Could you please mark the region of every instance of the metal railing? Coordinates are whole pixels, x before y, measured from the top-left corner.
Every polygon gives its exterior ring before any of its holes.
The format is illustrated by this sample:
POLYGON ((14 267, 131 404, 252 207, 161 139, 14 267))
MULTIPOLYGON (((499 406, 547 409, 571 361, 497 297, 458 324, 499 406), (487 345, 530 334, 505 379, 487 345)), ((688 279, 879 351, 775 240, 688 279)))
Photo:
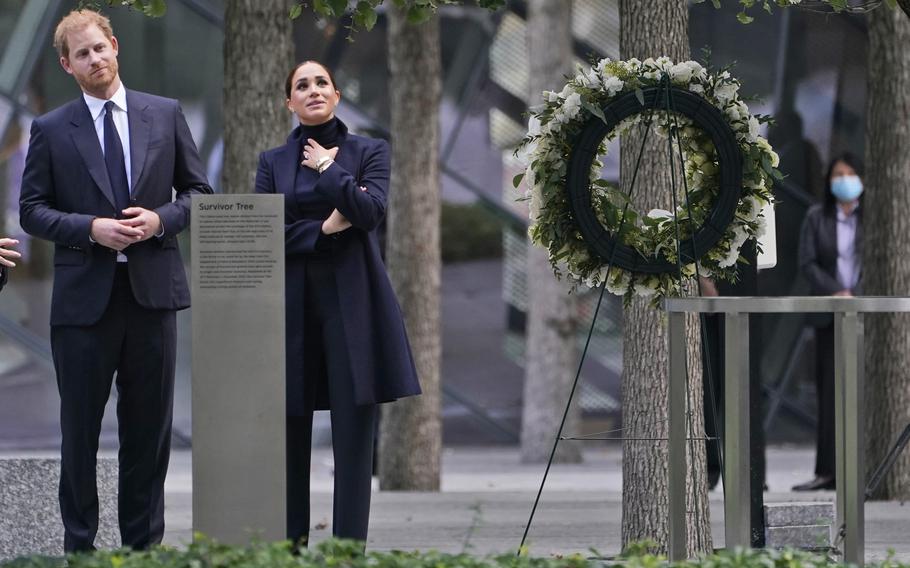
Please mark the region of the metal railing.
POLYGON ((669 554, 672 561, 686 556, 686 423, 687 379, 685 317, 687 313, 722 313, 725 317, 725 505, 726 547, 749 546, 751 510, 749 487, 749 315, 753 313, 833 313, 835 328, 835 398, 836 498, 837 526, 844 526, 843 562, 862 565, 864 560, 865 449, 864 432, 864 313, 910 312, 910 297, 694 297, 666 299, 663 306, 668 315, 668 333, 670 357, 669 414, 669 554))

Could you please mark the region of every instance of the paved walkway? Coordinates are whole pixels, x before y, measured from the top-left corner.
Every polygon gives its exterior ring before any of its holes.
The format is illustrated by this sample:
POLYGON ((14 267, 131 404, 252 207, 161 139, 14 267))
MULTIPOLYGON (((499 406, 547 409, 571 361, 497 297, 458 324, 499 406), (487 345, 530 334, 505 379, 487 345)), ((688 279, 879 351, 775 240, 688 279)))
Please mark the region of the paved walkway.
MULTIPOLYGON (((441 493, 374 492, 368 548, 375 550, 402 549, 434 549, 447 552, 469 551, 480 554, 514 551, 518 546, 543 472, 543 466, 521 464, 516 447, 445 449, 441 493)), ((587 449, 584 464, 554 466, 529 535, 531 554, 542 555, 587 552, 592 548, 607 556, 620 550, 621 496, 621 456, 618 448, 587 449)), ((866 540, 867 560, 883 559, 892 548, 897 558, 910 562, 910 508, 896 502, 873 502, 866 505, 866 540)), ((768 491, 765 502, 780 501, 834 500, 833 492, 798 494, 788 492, 791 486, 810 477, 813 460, 811 449, 781 447, 768 450, 768 491)), ((174 452, 167 484, 167 543, 178 545, 191 538, 191 454, 186 451, 174 452)), ((331 507, 332 467, 330 450, 320 449, 314 453, 312 535, 314 542, 331 535, 331 507)), ((723 546, 723 493, 718 489, 711 493, 711 515, 715 547, 723 546)))

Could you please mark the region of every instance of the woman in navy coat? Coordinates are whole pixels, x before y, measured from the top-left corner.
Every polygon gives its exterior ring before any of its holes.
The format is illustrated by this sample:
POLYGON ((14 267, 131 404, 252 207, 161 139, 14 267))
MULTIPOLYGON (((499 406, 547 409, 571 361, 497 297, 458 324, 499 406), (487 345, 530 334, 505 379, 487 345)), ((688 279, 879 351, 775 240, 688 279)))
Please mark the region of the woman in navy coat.
POLYGON ((285 194, 286 275, 288 536, 296 545, 306 545, 309 531, 309 479, 313 410, 330 409, 335 469, 333 536, 366 541, 369 515, 374 428, 377 417, 377 404, 421 393, 399 306, 380 257, 376 229, 385 215, 390 169, 388 143, 351 134, 334 113, 341 96, 327 67, 309 60, 294 67, 286 81, 287 108, 298 116, 300 125, 291 132, 285 145, 261 153, 256 179, 256 192, 285 194))
MULTIPOLYGON (((848 152, 831 160, 825 179, 827 189, 823 203, 810 207, 802 227, 798 254, 800 270, 809 282, 811 294, 822 296, 853 296, 862 294, 861 269, 863 234, 862 210, 860 197, 863 191, 861 162, 848 152)), ((835 473, 834 322, 830 314, 821 314, 822 318, 813 319, 816 337, 816 390, 818 410, 815 478, 792 487, 794 491, 835 490, 835 473)))

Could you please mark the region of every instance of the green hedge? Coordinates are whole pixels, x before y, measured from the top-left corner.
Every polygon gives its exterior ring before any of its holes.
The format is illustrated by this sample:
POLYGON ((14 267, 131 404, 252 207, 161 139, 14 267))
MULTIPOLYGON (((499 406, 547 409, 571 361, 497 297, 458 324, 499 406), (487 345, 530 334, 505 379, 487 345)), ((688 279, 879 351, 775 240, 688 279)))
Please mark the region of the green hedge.
POLYGON ((502 222, 488 209, 480 203, 462 204, 443 202, 441 209, 441 231, 440 235, 442 260, 447 263, 483 259, 500 258, 502 254, 502 222))
MULTIPOLYGON (((302 568, 318 567, 351 568, 599 568, 616 565, 626 568, 660 568, 667 567, 690 568, 812 568, 835 565, 824 556, 800 551, 748 550, 724 551, 696 560, 670 564, 660 557, 645 552, 641 547, 615 561, 591 560, 580 554, 560 557, 536 558, 525 555, 505 554, 497 556, 479 557, 466 554, 445 554, 437 552, 371 552, 363 554, 360 543, 329 539, 298 555, 292 554, 288 542, 268 543, 256 542, 244 547, 231 547, 200 538, 185 550, 162 547, 147 552, 105 551, 65 557, 24 557, 0 565, 4 568, 145 568, 302 568)), ((910 567, 910 565, 887 560, 874 566, 885 568, 910 567)))

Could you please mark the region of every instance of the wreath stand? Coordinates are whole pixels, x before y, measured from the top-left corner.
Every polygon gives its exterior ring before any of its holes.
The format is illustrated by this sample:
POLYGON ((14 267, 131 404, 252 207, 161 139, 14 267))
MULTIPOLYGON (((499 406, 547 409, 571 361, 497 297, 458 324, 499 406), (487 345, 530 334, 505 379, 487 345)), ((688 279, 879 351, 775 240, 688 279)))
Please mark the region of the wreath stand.
MULTIPOLYGON (((582 129, 573 147, 568 165, 566 189, 574 217, 585 241, 607 264, 607 275, 614 266, 632 272, 655 274, 666 273, 675 274, 682 281, 682 266, 693 263, 720 240, 735 214, 742 186, 742 156, 734 133, 720 111, 708 101, 689 91, 673 86, 668 75, 664 73, 659 85, 623 94, 602 107, 603 118, 591 117, 582 129), (646 258, 620 240, 655 111, 666 111, 668 138, 668 154, 671 166, 671 192, 676 230, 676 261, 672 262, 661 255, 646 258), (600 144, 624 119, 640 113, 647 113, 645 129, 618 229, 615 234, 609 232, 599 221, 593 207, 588 178, 600 144), (719 164, 719 190, 711 210, 703 224, 691 231, 691 236, 683 241, 680 237, 679 228, 675 163, 683 164, 682 148, 678 143, 678 156, 674 157, 673 139, 678 139, 676 114, 682 115, 709 135, 716 150, 719 164)), ((684 557, 686 552, 686 509, 685 443, 695 439, 687 436, 688 369, 685 363, 684 312, 670 322, 682 322, 682 343, 677 338, 671 345, 671 360, 677 363, 671 370, 670 385, 669 491, 670 495, 670 560, 684 557)), ((753 544, 750 536, 751 512, 756 508, 761 511, 761 492, 757 491, 758 503, 750 502, 749 477, 749 453, 740 449, 749 447, 748 431, 749 409, 746 395, 744 411, 736 414, 746 422, 745 437, 737 430, 730 430, 737 442, 746 444, 732 450, 734 461, 725 464, 724 449, 717 438, 696 438, 718 444, 726 498, 727 515, 731 523, 727 528, 727 546, 753 544)), ((522 538, 520 548, 524 546, 559 443, 565 440, 623 440, 616 437, 597 438, 597 434, 574 437, 563 437, 563 429, 577 386, 606 287, 606 278, 600 286, 598 301, 566 406, 535 501, 522 538)), ((713 402, 714 383, 709 366, 705 371, 705 379, 713 402)), ((683 174, 681 179, 688 207, 689 190, 683 174)), ((748 357, 728 361, 745 361, 746 379, 748 385, 748 357)), ((718 412, 711 403, 708 409, 715 418, 718 412)), ((702 315, 703 345, 707 348, 702 315)), ((740 389, 735 389, 738 401, 743 395, 740 389)), ((704 513, 696 506, 696 517, 704 513)), ((728 353, 734 344, 727 343, 728 353)))
MULTIPOLYGON (((753 547, 757 527, 751 526, 762 506, 762 495, 749 475, 756 457, 750 454, 749 321, 750 313, 834 313, 835 323, 836 361, 835 388, 837 510, 838 544, 843 540, 843 561, 862 566, 864 553, 863 512, 864 497, 863 314, 871 312, 910 312, 910 298, 886 297, 845 298, 837 297, 693 297, 664 299, 663 307, 668 316, 669 366, 669 444, 668 483, 669 557, 672 562, 686 558, 686 443, 699 439, 718 444, 725 494, 725 547, 753 547), (725 427, 721 438, 690 437, 689 383, 685 331, 685 313, 700 314, 702 340, 707 350, 703 318, 706 313, 722 313, 725 317, 725 427)), ((743 159, 733 132, 717 108, 703 98, 673 85, 665 73, 658 85, 623 94, 601 107, 603 118, 592 116, 583 126, 572 147, 566 178, 566 189, 575 221, 586 244, 606 263, 606 275, 614 266, 630 272, 676 275, 681 285, 683 265, 695 263, 696 280, 700 276, 697 259, 719 241, 733 220, 742 189, 743 159), (676 263, 660 255, 647 258, 622 242, 623 229, 655 111, 665 111, 676 249, 676 263), (589 175, 601 143, 624 118, 647 112, 644 133, 618 228, 613 235, 600 223, 592 205, 589 175), (674 157, 673 138, 679 140, 676 114, 683 115, 709 135, 718 155, 719 191, 704 224, 690 231, 692 237, 682 240, 679 228, 675 160, 683 164, 682 146, 677 143, 678 157, 674 157)), ((576 390, 607 283, 606 277, 600 286, 600 294, 570 394, 520 546, 524 545, 559 443, 564 440, 623 440, 596 434, 573 437, 562 436, 566 418, 576 390)), ((709 365, 704 376, 713 402, 714 382, 709 365)), ((689 204, 689 191, 684 173, 681 177, 687 208, 689 204)), ((696 502, 695 518, 703 514, 696 502)), ((717 417, 712 403, 707 410, 717 417)))

